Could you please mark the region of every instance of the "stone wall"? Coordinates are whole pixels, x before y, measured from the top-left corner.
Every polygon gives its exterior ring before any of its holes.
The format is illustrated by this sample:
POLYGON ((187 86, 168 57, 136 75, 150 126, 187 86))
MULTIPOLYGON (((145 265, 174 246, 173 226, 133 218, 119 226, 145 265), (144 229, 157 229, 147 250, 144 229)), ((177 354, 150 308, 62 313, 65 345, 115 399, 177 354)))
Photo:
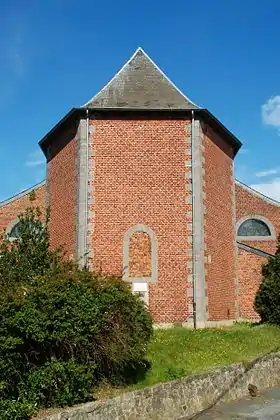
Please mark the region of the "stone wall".
POLYGON ((221 402, 226 402, 248 396, 248 384, 251 383, 257 386, 259 390, 280 385, 280 353, 274 353, 260 358, 246 365, 236 364, 229 367, 219 369, 213 372, 185 378, 141 390, 134 391, 109 400, 87 403, 46 417, 42 420, 113 420, 120 419, 124 420, 165 419, 191 418, 197 413, 205 410, 221 402))

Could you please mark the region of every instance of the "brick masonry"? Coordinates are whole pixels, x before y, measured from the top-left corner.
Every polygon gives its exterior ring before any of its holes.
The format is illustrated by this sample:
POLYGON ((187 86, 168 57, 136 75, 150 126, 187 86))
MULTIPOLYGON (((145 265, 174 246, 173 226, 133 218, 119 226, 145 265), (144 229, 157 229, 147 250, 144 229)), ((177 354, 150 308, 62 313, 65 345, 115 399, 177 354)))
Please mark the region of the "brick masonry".
POLYGON ((261 279, 261 271, 262 265, 267 262, 267 258, 259 256, 241 249, 238 249, 238 276, 239 280, 238 284, 239 298, 239 305, 240 317, 243 319, 258 319, 258 314, 254 311, 253 307, 255 295, 258 289, 261 279))
MULTIPOLYGON (((280 203, 273 202, 273 200, 267 199, 259 194, 243 186, 239 183, 236 183, 236 217, 237 223, 242 218, 249 215, 255 216, 259 215, 265 217, 273 226, 277 236, 280 234, 280 203)), ((271 240, 253 241, 247 241, 243 239, 242 242, 247 243, 251 246, 269 253, 274 253, 276 249, 276 243, 275 239, 271 240)))
MULTIPOLYGON (((238 290, 239 316, 244 319, 256 319, 258 317, 253 308, 254 297, 261 280, 261 270, 262 266, 267 260, 267 258, 239 249, 238 252, 238 290)), ((272 226, 277 236, 280 232, 280 204, 260 194, 237 182, 235 185, 236 201, 236 218, 237 222, 247 216, 260 216, 265 218, 272 226)), ((276 249, 276 242, 275 238, 271 239, 258 241, 246 240, 242 237, 242 243, 271 254, 274 254, 276 249)))
POLYGON ((56 149, 52 151, 47 166, 47 198, 50 209, 50 238, 52 247, 62 246, 68 258, 75 258, 76 254, 76 244, 77 238, 76 234, 77 210, 77 153, 77 141, 78 133, 76 125, 73 125, 59 137, 55 141, 55 145, 56 149))
POLYGON ((151 240, 148 234, 144 232, 136 232, 130 237, 129 252, 129 277, 151 277, 152 274, 151 269, 151 240))
POLYGON ((205 258, 207 273, 208 320, 230 320, 236 318, 235 253, 235 233, 233 224, 234 214, 233 205, 234 201, 233 186, 233 152, 224 140, 207 125, 204 130, 205 136, 205 235, 206 254, 205 258))
POLYGON ((185 187, 190 182, 189 175, 191 168, 185 169, 191 147, 186 141, 186 120, 140 119, 123 120, 118 118, 110 120, 96 119, 90 122, 90 126, 94 125, 94 131, 91 136, 89 165, 94 161, 94 230, 89 241, 89 247, 93 249, 93 264, 95 269, 118 274, 122 274, 123 254, 123 243, 125 232, 136 224, 143 224, 151 228, 156 235, 158 248, 158 281, 149 285, 149 307, 155 321, 161 323, 184 322, 188 317, 187 290, 188 275, 191 271, 191 258, 188 254, 191 247, 191 211, 191 191, 185 187))
POLYGON ((26 210, 29 206, 39 207, 44 215, 46 204, 46 196, 45 183, 43 182, 29 189, 25 192, 18 194, 18 196, 15 196, 10 199, 0 203, 0 233, 4 232, 11 225, 15 222, 18 216, 26 210), (30 199, 30 194, 31 190, 35 192, 35 200, 31 202, 30 199))
MULTIPOLYGON (((194 268, 193 259, 195 254, 197 267, 201 267, 196 279, 196 296, 201 316, 206 323, 231 321, 238 318, 255 319, 256 315, 253 309, 254 296, 261 279, 260 269, 266 258, 236 247, 235 235, 236 223, 245 217, 260 216, 269 222, 276 234, 280 233, 280 204, 233 180, 233 152, 225 140, 208 126, 195 121, 196 156, 192 157, 192 125, 190 120, 180 119, 99 119, 89 120, 88 150, 84 149, 86 137, 83 131, 83 156, 88 158, 88 165, 80 161, 81 133, 76 122, 55 140, 48 157, 47 188, 42 184, 35 186, 36 200, 33 204, 45 209, 47 201, 51 209, 50 229, 52 246, 63 245, 68 257, 72 258, 77 254, 78 234, 81 228, 77 214, 80 210, 84 223, 83 228, 86 235, 89 266, 93 269, 123 275, 124 238, 127 231, 138 225, 153 230, 156 246, 156 264, 153 263, 151 238, 144 229, 134 233, 129 240, 128 260, 131 277, 148 279, 148 296, 149 308, 156 323, 162 324, 183 323, 193 325, 194 268), (193 218, 192 206, 194 198, 192 194, 196 195, 196 217, 193 218), (78 191, 82 184, 87 185, 82 198, 78 191), (154 266, 157 274, 152 282, 154 266), (198 209, 202 216, 198 221, 198 209), (87 203, 87 212, 83 214, 85 207, 87 203), (197 166, 192 170, 192 162, 197 166), (81 178, 81 168, 85 171, 81 178), (197 240, 199 232, 201 243, 197 240), (197 231, 197 222, 201 230, 197 231)), ((5 230, 30 204, 28 191, 0 204, 0 229, 5 230)), ((274 254, 276 247, 275 238, 257 241, 250 241, 243 238, 242 242, 260 250, 274 254)), ((88 126, 83 119, 84 128, 88 126)))

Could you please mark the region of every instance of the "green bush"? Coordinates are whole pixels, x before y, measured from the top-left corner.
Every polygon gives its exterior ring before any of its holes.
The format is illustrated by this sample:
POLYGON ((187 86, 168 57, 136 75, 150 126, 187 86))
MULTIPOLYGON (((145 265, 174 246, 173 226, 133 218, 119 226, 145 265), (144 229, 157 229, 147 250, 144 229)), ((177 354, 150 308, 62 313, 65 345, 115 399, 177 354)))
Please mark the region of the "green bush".
POLYGON ((136 296, 132 294, 127 284, 117 277, 91 274, 87 269, 79 269, 75 264, 64 261, 58 251, 49 251, 48 234, 47 229, 40 221, 40 215, 29 209, 26 219, 23 215, 21 220, 23 235, 16 241, 11 244, 3 242, 2 249, 0 271, 0 396, 2 402, 2 411, 17 410, 18 416, 9 418, 25 419, 30 406, 38 408, 67 405, 90 400, 92 396, 92 388, 104 380, 116 384, 131 383, 148 368, 145 358, 148 344, 152 335, 152 322, 142 301, 136 296), (3 261, 13 261, 14 267, 5 267, 3 261), (40 260, 36 256, 37 244, 40 251, 40 260), (35 222, 36 229, 31 229, 35 222))
POLYGON ((34 412, 34 406, 31 404, 27 402, 21 402, 10 400, 0 400, 0 416, 1 420, 28 420, 30 417, 34 412))
POLYGON ((268 262, 263 266, 262 271, 262 280, 255 298, 254 307, 256 311, 261 317, 261 321, 267 323, 280 325, 280 243, 278 238, 278 244, 276 253, 274 257, 269 258, 268 262))
POLYGON ((59 361, 55 358, 41 366, 34 368, 23 378, 22 382, 19 386, 19 395, 21 400, 26 400, 31 402, 38 407, 46 407, 70 405, 92 399, 92 396, 90 392, 92 384, 93 370, 91 365, 82 364, 73 360, 59 361))

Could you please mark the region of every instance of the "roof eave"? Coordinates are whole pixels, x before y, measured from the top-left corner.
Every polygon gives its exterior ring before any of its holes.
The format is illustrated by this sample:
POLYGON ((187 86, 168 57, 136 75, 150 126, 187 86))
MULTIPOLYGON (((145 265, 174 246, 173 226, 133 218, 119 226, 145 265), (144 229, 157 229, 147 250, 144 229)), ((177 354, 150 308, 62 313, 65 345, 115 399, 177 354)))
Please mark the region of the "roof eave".
POLYGON ((206 109, 199 109, 195 108, 185 109, 176 108, 164 109, 156 109, 114 108, 92 108, 90 107, 86 108, 72 108, 50 131, 39 141, 39 145, 46 156, 46 150, 52 139, 54 135, 72 120, 86 114, 87 110, 92 113, 101 113, 116 112, 120 113, 133 112, 138 113, 143 112, 147 113, 156 112, 166 113, 170 112, 180 114, 190 113, 193 112, 198 114, 196 115, 200 115, 215 128, 224 133, 232 146, 233 146, 234 156, 236 155, 242 145, 242 144, 234 134, 230 131, 210 112, 206 109))
POLYGON ((201 114, 202 114, 205 120, 209 122, 213 127, 223 132, 226 136, 230 143, 233 147, 234 153, 234 158, 242 146, 242 142, 229 130, 209 111, 206 109, 200 108, 202 109, 198 109, 194 111, 201 114))
POLYGON ((81 108, 73 108, 52 128, 38 143, 39 145, 46 157, 46 150, 52 139, 55 134, 60 130, 73 119, 86 112, 85 111, 85 110, 81 108))

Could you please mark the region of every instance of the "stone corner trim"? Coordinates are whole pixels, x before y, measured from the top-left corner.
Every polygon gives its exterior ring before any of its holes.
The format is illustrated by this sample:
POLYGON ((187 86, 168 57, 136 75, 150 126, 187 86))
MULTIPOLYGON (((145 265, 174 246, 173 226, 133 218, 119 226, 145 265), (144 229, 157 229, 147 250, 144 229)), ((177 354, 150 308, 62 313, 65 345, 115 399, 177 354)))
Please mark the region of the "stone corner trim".
POLYGON ((86 403, 43 418, 42 420, 114 420, 118 418, 129 420, 167 419, 192 416, 217 404, 230 401, 248 396, 248 384, 251 383, 257 386, 259 390, 280 385, 280 353, 274 353, 259 358, 245 365, 241 363, 218 369, 212 372, 184 378, 137 391, 126 393, 109 400, 86 403))

